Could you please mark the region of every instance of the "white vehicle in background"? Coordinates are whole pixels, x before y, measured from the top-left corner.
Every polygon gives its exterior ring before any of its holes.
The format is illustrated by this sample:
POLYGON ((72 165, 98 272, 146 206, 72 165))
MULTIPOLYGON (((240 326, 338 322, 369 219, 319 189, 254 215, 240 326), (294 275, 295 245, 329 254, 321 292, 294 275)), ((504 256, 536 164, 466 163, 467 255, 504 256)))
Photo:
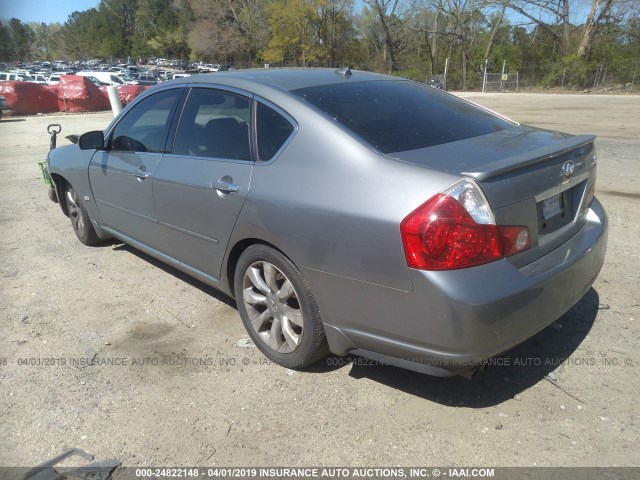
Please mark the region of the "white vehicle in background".
POLYGON ((21 81, 24 79, 19 74, 11 72, 0 72, 0 81, 21 81))
POLYGON ((55 75, 52 75, 48 78, 47 83, 49 85, 54 85, 59 83, 62 75, 58 74, 53 74, 55 75))
POLYGON ((77 75, 88 77, 94 77, 105 84, 118 86, 119 85, 138 85, 138 81, 134 79, 127 74, 105 71, 82 71, 77 73, 77 75))
POLYGON ((221 67, 221 65, 217 64, 205 63, 207 64, 199 64, 196 69, 200 72, 204 73, 211 72, 216 72, 220 71, 221 67))
POLYGON ((43 75, 39 74, 31 74, 29 79, 25 80, 34 83, 43 84, 43 85, 48 83, 48 79, 43 75))

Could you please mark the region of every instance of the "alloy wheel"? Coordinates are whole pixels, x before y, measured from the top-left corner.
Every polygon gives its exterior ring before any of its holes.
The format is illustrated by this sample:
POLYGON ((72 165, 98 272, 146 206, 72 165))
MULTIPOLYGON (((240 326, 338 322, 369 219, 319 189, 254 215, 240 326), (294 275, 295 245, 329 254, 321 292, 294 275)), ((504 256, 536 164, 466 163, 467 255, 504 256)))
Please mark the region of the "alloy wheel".
POLYGON ((303 333, 303 315, 297 294, 291 282, 281 270, 271 263, 264 261, 257 261, 250 265, 244 275, 242 289, 242 298, 252 326, 264 343, 272 349, 281 353, 290 353, 297 349, 300 344, 303 333))
POLYGON ((85 226, 84 220, 81 209, 79 205, 79 200, 76 192, 71 188, 69 188, 66 193, 67 205, 69 216, 71 220, 74 229, 76 233, 80 235, 83 234, 85 226))

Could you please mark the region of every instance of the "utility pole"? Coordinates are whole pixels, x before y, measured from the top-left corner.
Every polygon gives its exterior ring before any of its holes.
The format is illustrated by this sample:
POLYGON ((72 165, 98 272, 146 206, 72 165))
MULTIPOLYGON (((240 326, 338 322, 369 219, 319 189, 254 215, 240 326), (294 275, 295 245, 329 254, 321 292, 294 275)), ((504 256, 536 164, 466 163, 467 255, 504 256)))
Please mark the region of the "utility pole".
MULTIPOLYGON (((444 75, 444 90, 447 91, 447 82, 448 68, 449 60, 448 56, 445 60, 444 75)), ((635 73, 634 76, 635 78, 635 73)))
POLYGON ((487 74, 487 70, 488 60, 486 57, 485 62, 484 73, 483 77, 482 92, 485 93, 486 89, 487 74))

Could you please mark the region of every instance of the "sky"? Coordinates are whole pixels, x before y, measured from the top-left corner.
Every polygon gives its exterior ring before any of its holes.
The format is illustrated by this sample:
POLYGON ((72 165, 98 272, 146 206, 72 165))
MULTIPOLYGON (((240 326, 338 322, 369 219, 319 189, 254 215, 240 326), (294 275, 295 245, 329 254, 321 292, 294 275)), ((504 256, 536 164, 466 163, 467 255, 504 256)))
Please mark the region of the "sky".
MULTIPOLYGON (((101 0, 0 0, 0 20, 8 20, 14 17, 26 23, 35 22, 56 23, 54 22, 64 23, 72 12, 77 11, 83 11, 97 6, 101 0)), ((584 0, 573 0, 571 5, 572 21, 581 23, 588 12, 588 1, 584 0)), ((510 12, 507 16, 511 22, 515 24, 523 22, 528 23, 530 22, 514 12, 510 12)), ((361 0, 356 0, 356 6, 363 4, 361 0)), ((552 20, 545 17, 545 20, 552 20)))
POLYGON ((101 0, 0 0, 0 19, 7 20, 14 17, 26 23, 35 22, 56 23, 54 22, 64 23, 72 12, 86 10, 97 6, 101 0))

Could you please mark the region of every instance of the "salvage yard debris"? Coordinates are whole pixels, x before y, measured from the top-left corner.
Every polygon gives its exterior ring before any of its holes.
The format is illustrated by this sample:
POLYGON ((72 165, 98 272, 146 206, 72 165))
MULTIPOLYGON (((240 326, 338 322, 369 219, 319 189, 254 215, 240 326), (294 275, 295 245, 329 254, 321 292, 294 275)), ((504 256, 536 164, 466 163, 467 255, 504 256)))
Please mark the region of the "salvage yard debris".
MULTIPOLYGON (((106 86, 99 87, 86 77, 75 75, 62 75, 59 83, 52 85, 43 85, 29 82, 15 81, 0 81, 0 95, 5 97, 14 115, 33 115, 44 113, 67 112, 67 113, 94 112, 109 110, 110 106, 106 86)), ((119 98, 123 105, 128 104, 149 87, 138 85, 121 85, 117 87, 119 98)))

